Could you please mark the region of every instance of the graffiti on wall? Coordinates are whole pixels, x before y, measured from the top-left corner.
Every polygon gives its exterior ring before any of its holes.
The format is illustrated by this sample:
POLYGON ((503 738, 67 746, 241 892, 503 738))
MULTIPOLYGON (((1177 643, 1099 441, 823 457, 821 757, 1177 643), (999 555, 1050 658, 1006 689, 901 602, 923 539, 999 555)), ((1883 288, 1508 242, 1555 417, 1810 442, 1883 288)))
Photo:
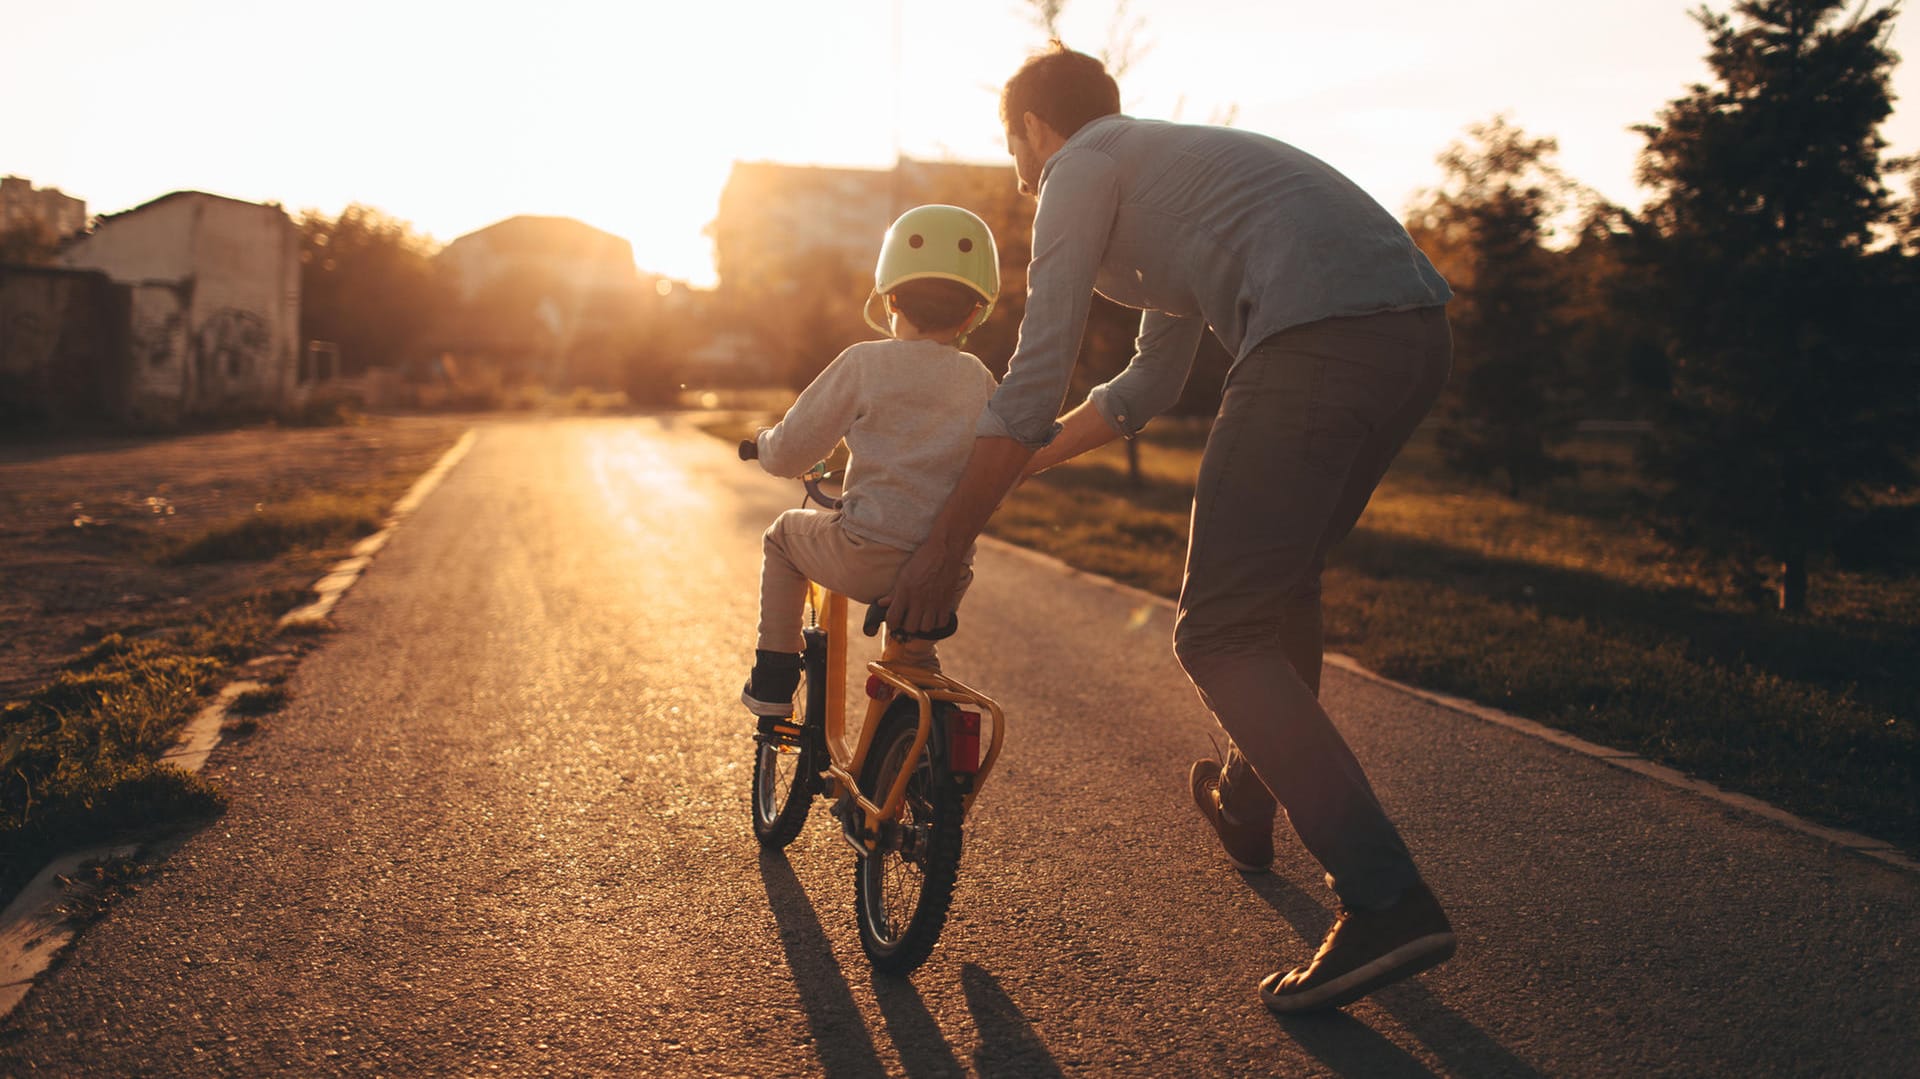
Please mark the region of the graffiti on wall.
POLYGON ((131 348, 136 362, 151 367, 162 367, 173 361, 174 342, 183 318, 181 311, 174 311, 161 318, 144 321, 136 325, 132 332, 131 348))
POLYGON ((222 378, 237 378, 251 374, 261 366, 270 349, 270 337, 266 322, 253 312, 237 308, 224 308, 203 322, 195 339, 196 366, 204 386, 222 378))

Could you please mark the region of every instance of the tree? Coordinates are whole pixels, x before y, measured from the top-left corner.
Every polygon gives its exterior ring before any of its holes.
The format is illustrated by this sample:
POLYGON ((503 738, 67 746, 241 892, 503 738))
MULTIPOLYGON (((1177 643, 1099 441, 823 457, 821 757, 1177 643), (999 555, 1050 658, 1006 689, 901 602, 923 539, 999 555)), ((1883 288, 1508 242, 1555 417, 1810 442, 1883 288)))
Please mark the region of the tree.
POLYGON ((1566 291, 1562 315, 1569 380, 1583 417, 1616 420, 1645 420, 1664 398, 1669 383, 1657 325, 1649 316, 1652 298, 1630 266, 1634 243, 1629 212, 1617 206, 1598 202, 1588 207, 1578 225, 1576 242, 1557 255, 1566 291))
POLYGON ((1675 536, 1748 567, 1763 556, 1777 566, 1779 607, 1792 612, 1807 607, 1809 557, 1823 549, 1864 485, 1913 483, 1911 456, 1920 438, 1916 360, 1902 321, 1911 310, 1896 252, 1879 246, 1893 208, 1882 177, 1880 125, 1890 113, 1888 38, 1895 7, 1844 12, 1837 0, 1742 0, 1729 16, 1703 8, 1694 16, 1710 37, 1713 84, 1696 85, 1639 130, 1646 138, 1638 175, 1655 194, 1638 221, 1641 268, 1661 304, 1671 392, 1644 463, 1667 487, 1655 508, 1675 536))
POLYGON ((303 211, 295 222, 301 237, 301 330, 303 338, 333 341, 339 346, 344 371, 357 373, 372 367, 397 367, 431 324, 440 317, 449 301, 432 263, 432 243, 405 223, 371 207, 353 204, 334 219, 314 210, 303 211))
POLYGON ((1553 220, 1567 208, 1575 186, 1555 168, 1556 140, 1532 138, 1503 118, 1469 128, 1472 143, 1456 142, 1438 157, 1447 179, 1415 212, 1410 228, 1423 248, 1432 254, 1457 293, 1449 312, 1456 339, 1455 371, 1438 411, 1438 442, 1449 465, 1481 477, 1503 470, 1511 496, 1573 468, 1553 450, 1570 432, 1573 424, 1563 310, 1568 296, 1559 258, 1545 246, 1553 220))

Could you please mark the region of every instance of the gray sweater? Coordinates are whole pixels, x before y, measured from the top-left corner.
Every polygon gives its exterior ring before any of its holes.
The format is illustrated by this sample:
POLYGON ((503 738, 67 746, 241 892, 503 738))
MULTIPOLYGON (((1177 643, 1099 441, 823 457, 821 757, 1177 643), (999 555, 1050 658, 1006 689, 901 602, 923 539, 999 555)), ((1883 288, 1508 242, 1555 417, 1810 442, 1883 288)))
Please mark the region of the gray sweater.
POLYGON ((1320 319, 1443 305, 1452 292, 1393 215, 1336 170, 1301 150, 1263 135, 1235 129, 1144 120, 1115 115, 1089 122, 1044 164, 1040 178, 1025 313, 1006 377, 981 418, 978 433, 1038 446, 1050 440, 1064 400, 1093 292, 1143 311, 1134 359, 1122 373, 1088 395, 1095 409, 1119 433, 1128 437, 1178 398, 1204 332, 1210 328, 1237 362, 1273 333, 1320 319))
POLYGON ((778 425, 757 435, 760 465, 775 476, 796 477, 832 452, 844 437, 850 452, 842 493, 842 527, 852 534, 902 550, 913 551, 927 538, 934 517, 962 473, 973 445, 976 422, 997 383, 978 358, 952 346, 929 341, 882 340, 859 343, 845 350, 803 391, 778 425))

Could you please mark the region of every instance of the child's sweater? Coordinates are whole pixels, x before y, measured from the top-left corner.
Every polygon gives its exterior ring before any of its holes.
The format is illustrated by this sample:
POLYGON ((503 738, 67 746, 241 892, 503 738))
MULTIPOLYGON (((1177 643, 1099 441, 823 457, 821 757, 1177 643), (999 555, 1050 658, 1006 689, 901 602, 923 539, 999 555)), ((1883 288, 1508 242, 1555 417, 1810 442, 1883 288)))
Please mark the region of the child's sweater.
POLYGON ((974 443, 976 421, 997 383, 978 358, 955 347, 926 340, 882 340, 855 344, 840 355, 805 389, 777 426, 758 435, 759 461, 767 472, 784 477, 798 476, 829 454, 843 437, 851 451, 842 492, 842 527, 852 534, 903 550, 913 551, 929 534, 933 519, 963 470, 974 443))

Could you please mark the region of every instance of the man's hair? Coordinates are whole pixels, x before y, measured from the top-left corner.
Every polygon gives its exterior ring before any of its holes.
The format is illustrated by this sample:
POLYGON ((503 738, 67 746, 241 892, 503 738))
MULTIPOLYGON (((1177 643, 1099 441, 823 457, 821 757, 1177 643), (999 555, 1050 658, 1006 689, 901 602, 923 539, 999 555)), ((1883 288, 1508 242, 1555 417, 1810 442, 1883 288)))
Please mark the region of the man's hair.
POLYGON ((1002 123, 1010 135, 1022 135, 1021 118, 1030 111, 1055 130, 1062 138, 1070 138, 1084 125, 1096 119, 1121 112, 1117 84, 1098 59, 1066 48, 1057 38, 1052 40, 1048 49, 1029 57, 1004 86, 1000 104, 1002 123))
POLYGON ((889 293, 900 313, 923 332, 938 333, 962 327, 978 305, 984 302, 981 296, 969 287, 956 281, 939 278, 921 278, 903 282, 889 293))

